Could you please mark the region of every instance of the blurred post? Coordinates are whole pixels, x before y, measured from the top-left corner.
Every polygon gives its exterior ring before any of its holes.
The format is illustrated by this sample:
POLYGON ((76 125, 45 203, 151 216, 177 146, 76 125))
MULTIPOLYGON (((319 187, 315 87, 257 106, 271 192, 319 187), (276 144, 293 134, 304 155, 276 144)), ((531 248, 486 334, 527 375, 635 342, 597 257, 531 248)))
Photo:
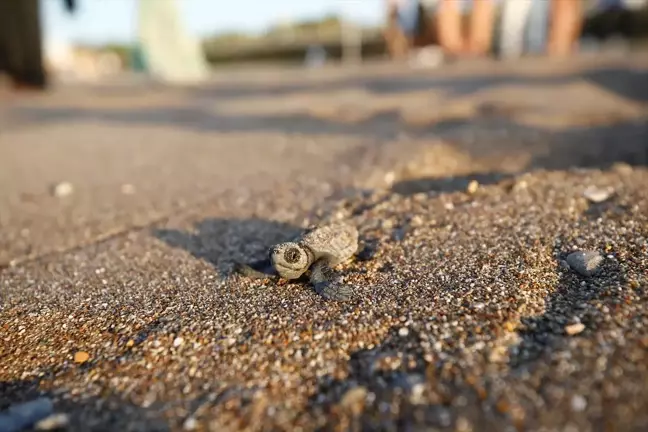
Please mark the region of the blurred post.
POLYGON ((341 10, 340 9, 341 24, 341 34, 342 56, 342 63, 349 65, 356 65, 361 63, 362 59, 362 29, 352 18, 353 14, 352 7, 355 2, 340 2, 341 10))
POLYGON ((47 85, 47 77, 43 60, 42 33, 40 19, 40 0, 0 0, 0 71, 6 71, 12 79, 16 87, 23 88, 44 89, 47 85))
POLYGON ((362 32, 359 26, 346 18, 343 18, 341 27, 342 33, 341 37, 342 41, 342 60, 344 64, 351 65, 356 65, 361 63, 362 59, 362 32))

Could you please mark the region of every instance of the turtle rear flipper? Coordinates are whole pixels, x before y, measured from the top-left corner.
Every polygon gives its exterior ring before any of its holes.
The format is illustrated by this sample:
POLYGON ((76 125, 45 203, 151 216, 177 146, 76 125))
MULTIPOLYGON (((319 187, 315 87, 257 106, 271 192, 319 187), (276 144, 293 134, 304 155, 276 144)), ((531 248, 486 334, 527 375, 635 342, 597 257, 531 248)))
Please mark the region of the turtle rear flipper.
POLYGON ((312 264, 310 279, 315 291, 324 298, 328 300, 341 301, 347 301, 351 299, 353 295, 353 290, 351 286, 343 284, 340 277, 330 266, 327 260, 321 259, 312 264))
POLYGON ((257 279, 274 278, 278 277, 276 270, 273 267, 268 257, 266 259, 255 261, 247 264, 243 263, 235 263, 234 267, 234 271, 244 276, 257 279))

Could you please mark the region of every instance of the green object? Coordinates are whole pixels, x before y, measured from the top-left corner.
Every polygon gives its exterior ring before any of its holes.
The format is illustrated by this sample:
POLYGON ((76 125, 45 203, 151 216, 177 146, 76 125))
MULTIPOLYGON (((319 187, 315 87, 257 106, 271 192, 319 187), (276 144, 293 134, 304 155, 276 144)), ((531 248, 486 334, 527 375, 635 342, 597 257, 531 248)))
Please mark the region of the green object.
POLYGON ((144 53, 140 45, 136 44, 131 53, 131 66, 134 71, 139 72, 147 72, 148 70, 144 53))

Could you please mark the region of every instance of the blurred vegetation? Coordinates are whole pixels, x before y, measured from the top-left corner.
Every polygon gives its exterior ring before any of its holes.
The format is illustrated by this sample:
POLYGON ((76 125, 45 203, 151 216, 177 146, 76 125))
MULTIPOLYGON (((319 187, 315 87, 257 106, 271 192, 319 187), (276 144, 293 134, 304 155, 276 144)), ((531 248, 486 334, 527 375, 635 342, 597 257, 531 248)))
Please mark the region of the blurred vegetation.
MULTIPOLYGON (((208 61, 213 64, 218 64, 236 61, 263 61, 302 62, 307 50, 310 45, 320 45, 326 50, 328 57, 337 58, 341 57, 341 39, 342 21, 337 15, 329 15, 320 19, 297 22, 286 22, 272 26, 266 31, 257 35, 234 33, 217 34, 203 39, 203 48, 208 61)), ((378 55, 384 53, 384 44, 380 32, 380 28, 361 27, 363 38, 363 51, 368 55, 378 55)))
POLYGON ((288 23, 281 25, 276 25, 270 28, 262 37, 265 41, 283 41, 296 39, 301 40, 317 40, 325 36, 334 37, 340 33, 342 25, 340 18, 335 15, 328 15, 319 20, 310 20, 293 23, 295 24, 288 23))
MULTIPOLYGON (((342 23, 339 17, 335 15, 329 15, 320 19, 278 24, 259 34, 252 34, 237 32, 225 32, 206 37, 201 41, 203 50, 208 61, 212 64, 217 64, 241 62, 275 62, 302 63, 309 46, 314 45, 321 45, 326 51, 329 58, 341 58, 341 31, 342 23)), ((383 54, 385 50, 380 27, 366 27, 361 29, 363 36, 363 54, 370 57, 383 54)), ((119 45, 112 44, 100 48, 117 53, 124 63, 130 66, 137 57, 135 46, 119 45)))
POLYGON ((134 47, 123 45, 114 44, 110 44, 102 47, 101 48, 102 51, 112 52, 118 55, 123 64, 129 65, 131 63, 131 59, 133 52, 134 47))

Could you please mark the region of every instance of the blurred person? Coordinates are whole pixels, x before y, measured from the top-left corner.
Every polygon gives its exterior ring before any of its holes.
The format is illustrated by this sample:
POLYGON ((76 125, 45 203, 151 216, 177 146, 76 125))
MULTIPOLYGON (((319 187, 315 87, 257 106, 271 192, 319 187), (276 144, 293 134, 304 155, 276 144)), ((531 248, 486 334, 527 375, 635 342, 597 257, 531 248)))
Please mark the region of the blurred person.
POLYGON ((595 50, 602 49, 611 49, 625 51, 631 49, 634 40, 643 38, 648 35, 648 0, 595 0, 590 3, 585 13, 587 19, 582 31, 584 46, 595 50))
POLYGON ((504 0, 502 7, 502 20, 500 30, 499 39, 500 55, 504 58, 518 58, 523 54, 525 46, 524 38, 534 0, 504 0))
POLYGON ((408 41, 405 31, 401 28, 400 21, 399 6, 401 2, 398 0, 387 0, 387 11, 386 26, 383 32, 383 34, 389 54, 392 59, 398 59, 405 56, 408 50, 408 41))
POLYGON ((505 58, 517 58, 526 53, 544 53, 546 49, 547 37, 547 31, 549 24, 549 14, 550 0, 504 0, 502 6, 502 20, 499 37, 500 55, 505 58))
POLYGON ((647 0, 596 0, 596 7, 602 10, 613 9, 621 9, 638 10, 642 8, 646 4, 647 0))
POLYGON ((495 0, 423 0, 428 6, 436 6, 436 15, 439 43, 444 51, 451 55, 470 55, 481 56, 487 54, 492 44, 496 4, 495 0), (471 8, 467 32, 464 31, 462 24, 463 13, 467 8, 471 8))
POLYGON ((404 32, 409 41, 413 40, 417 32, 418 14, 419 11, 418 6, 418 0, 392 0, 396 5, 398 16, 399 25, 404 32))
POLYGON ((384 35, 387 42, 388 49, 392 58, 403 58, 409 53, 409 49, 412 44, 417 31, 418 17, 418 0, 387 0, 387 19, 388 23, 384 35))
POLYGON ((441 62, 443 57, 437 47, 433 47, 437 42, 438 37, 435 30, 428 3, 424 0, 387 0, 388 16, 388 22, 387 27, 383 33, 387 43, 387 47, 391 57, 403 59, 409 58, 411 65, 417 67, 421 66, 428 67, 437 65, 441 62))
POLYGON ((583 23, 583 0, 551 0, 550 13, 550 26, 547 50, 550 56, 559 57, 565 57, 575 52, 583 23))
POLYGON ((551 2, 547 0, 533 0, 529 14, 528 21, 525 33, 525 40, 526 48, 529 53, 536 54, 545 53, 547 45, 549 21, 550 4, 551 2))

